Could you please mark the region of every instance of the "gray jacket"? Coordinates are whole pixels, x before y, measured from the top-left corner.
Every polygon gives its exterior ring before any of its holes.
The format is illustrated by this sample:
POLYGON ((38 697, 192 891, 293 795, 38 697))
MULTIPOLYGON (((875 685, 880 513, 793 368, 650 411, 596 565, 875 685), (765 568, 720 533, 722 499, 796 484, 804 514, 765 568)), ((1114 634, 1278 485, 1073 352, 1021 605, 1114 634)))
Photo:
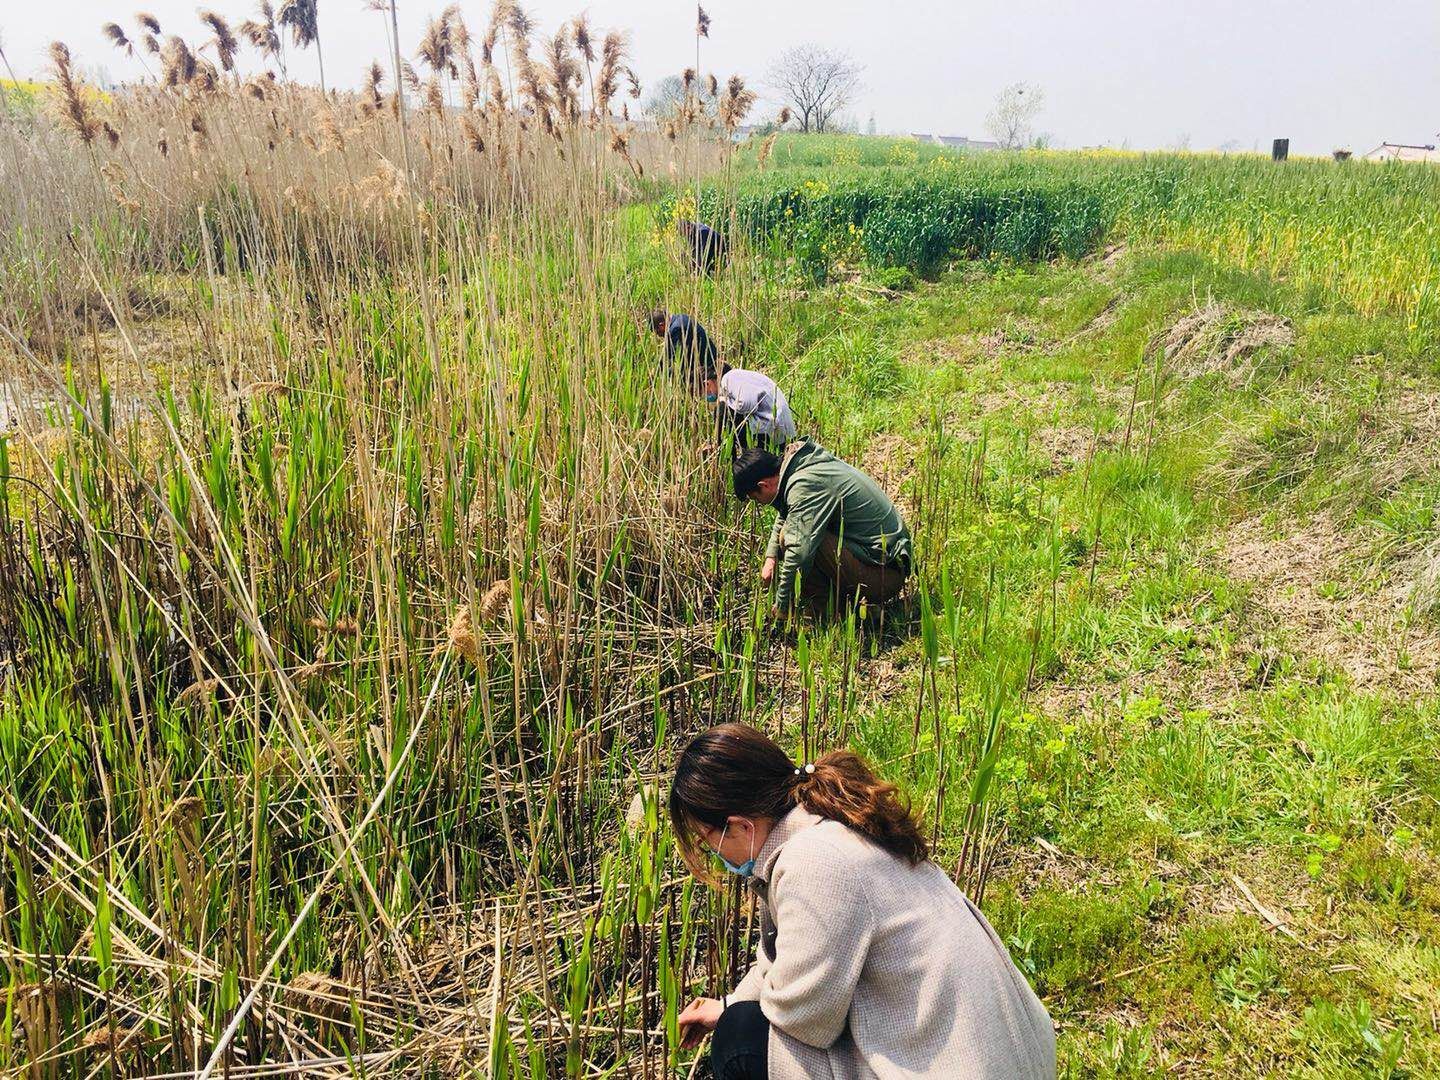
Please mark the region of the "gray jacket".
POLYGON ((1052 1080, 1056 1074, 1056 1042, 1049 1016, 990 925, 940 867, 931 861, 913 867, 842 824, 798 808, 778 822, 757 857, 752 887, 761 899, 762 938, 756 962, 726 1001, 756 1000, 770 1023, 769 1078, 775 1080, 1052 1080))

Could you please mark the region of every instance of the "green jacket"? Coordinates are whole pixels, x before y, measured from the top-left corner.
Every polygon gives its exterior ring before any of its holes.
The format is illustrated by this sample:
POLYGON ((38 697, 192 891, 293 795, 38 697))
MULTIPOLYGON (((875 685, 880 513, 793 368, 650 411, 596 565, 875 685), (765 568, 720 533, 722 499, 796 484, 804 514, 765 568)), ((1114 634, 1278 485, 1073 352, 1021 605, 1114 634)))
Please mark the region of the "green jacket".
POLYGON ((778 515, 770 536, 766 557, 779 559, 776 605, 783 610, 792 602, 796 574, 810 572, 817 547, 826 532, 835 533, 849 552, 868 564, 897 566, 909 573, 913 549, 910 535, 895 505, 869 475, 839 459, 812 440, 803 439, 791 444, 782 460, 777 497, 774 502, 778 515))

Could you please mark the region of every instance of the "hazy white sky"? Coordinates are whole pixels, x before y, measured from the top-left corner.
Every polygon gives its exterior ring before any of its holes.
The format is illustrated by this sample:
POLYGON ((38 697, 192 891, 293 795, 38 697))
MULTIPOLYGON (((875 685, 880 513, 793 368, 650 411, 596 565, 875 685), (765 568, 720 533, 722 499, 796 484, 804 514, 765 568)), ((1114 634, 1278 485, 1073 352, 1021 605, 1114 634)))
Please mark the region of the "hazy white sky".
MULTIPOLYGON (((1066 147, 1101 144, 1163 149, 1185 140, 1193 148, 1266 148, 1275 136, 1288 136, 1296 153, 1324 153, 1341 146, 1363 152, 1381 141, 1435 142, 1440 126, 1440 3, 1434 0, 907 0, 863 4, 822 0, 710 0, 711 38, 702 42, 701 67, 722 77, 740 71, 758 90, 774 57, 789 45, 811 42, 847 51, 865 67, 864 87, 852 110, 862 127, 873 112, 879 130, 984 136, 984 118, 1001 87, 1019 79, 1042 87, 1047 103, 1035 126, 1066 147)), ((132 29, 131 8, 153 12, 167 31, 201 39, 196 0, 0 0, 0 42, 20 75, 40 73, 48 41, 63 38, 84 65, 102 65, 116 78, 132 76, 140 69, 103 41, 98 25, 112 19, 132 29)), ((695 5, 687 0, 534 0, 526 5, 547 31, 583 9, 596 25, 630 32, 636 71, 647 85, 694 62, 695 5)), ((384 55, 383 23, 358 0, 320 0, 320 23, 329 81, 354 86, 372 58, 384 55)), ((445 0, 399 0, 402 44, 412 50, 427 17, 445 7, 445 0)), ((249 14, 254 0, 203 0, 234 21, 249 14)), ((472 27, 484 27, 490 4, 466 0, 462 6, 472 27)), ((313 55, 292 62, 296 75, 314 77, 313 55)), ((778 104, 765 103, 755 117, 774 112, 778 104)))

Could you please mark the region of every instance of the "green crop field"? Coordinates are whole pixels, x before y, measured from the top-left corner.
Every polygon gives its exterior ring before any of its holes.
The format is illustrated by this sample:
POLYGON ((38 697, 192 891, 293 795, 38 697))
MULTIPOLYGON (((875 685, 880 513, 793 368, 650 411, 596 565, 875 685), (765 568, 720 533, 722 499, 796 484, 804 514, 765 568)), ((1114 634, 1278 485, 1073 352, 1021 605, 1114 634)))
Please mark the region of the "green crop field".
MULTIPOLYGON (((593 65, 567 44, 512 92, 459 56, 399 107, 387 61, 364 92, 327 95, 268 79, 214 78, 170 49, 176 79, 95 96, 57 59, 56 84, 0 110, 0 849, 0 1074, 20 1076, 698 1076, 706 1067, 676 1040, 676 1013, 694 993, 725 991, 753 945, 750 905, 692 880, 676 855, 661 803, 677 748, 713 722, 741 719, 774 733, 797 760, 851 745, 907 790, 946 867, 981 905, 1057 1023, 1062 1076, 1420 1077, 1440 1074, 1440 700, 1439 172, 1423 167, 1182 155, 945 152, 895 140, 783 134, 739 144, 704 119, 653 132, 622 121, 624 43, 595 36, 593 65), (768 512, 730 501, 705 406, 669 377, 639 315, 658 304, 700 316, 731 362, 769 372, 787 392, 800 426, 895 493, 917 541, 917 579, 892 611, 774 626, 756 573, 768 512), (674 228, 695 209, 730 233, 734 254, 714 278, 690 272, 674 228)), ((495 29, 522 70, 531 31, 502 6, 495 29)), ((734 83, 720 106, 733 127, 750 102, 734 83)))

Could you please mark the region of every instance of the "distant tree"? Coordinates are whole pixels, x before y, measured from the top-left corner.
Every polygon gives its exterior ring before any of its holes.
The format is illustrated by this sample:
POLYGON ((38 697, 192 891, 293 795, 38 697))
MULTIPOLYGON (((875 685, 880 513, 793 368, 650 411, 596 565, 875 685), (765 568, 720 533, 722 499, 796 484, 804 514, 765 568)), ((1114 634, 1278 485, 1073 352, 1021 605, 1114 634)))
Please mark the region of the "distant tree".
POLYGON ((877 132, 877 128, 875 116, 873 112, 871 112, 866 125, 866 135, 874 136, 877 132))
MULTIPOLYGON (((675 119, 680 115, 686 100, 685 82, 679 75, 668 75, 653 84, 643 103, 643 111, 653 119, 661 122, 675 119)), ((711 93, 708 79, 696 79, 690 93, 695 94, 701 111, 707 116, 715 116, 717 107, 717 97, 711 93)))
POLYGON ((788 49, 771 67, 768 78, 771 85, 793 110, 803 132, 822 132, 833 128, 833 122, 848 105, 859 88, 863 68, 848 55, 811 44, 807 44, 788 49))
POLYGON ((1042 109, 1044 101, 1043 91, 1036 87, 1018 82, 1006 87, 998 96, 994 106, 986 119, 986 129, 1000 146, 1007 149, 1021 149, 1031 142, 1033 121, 1042 109))

